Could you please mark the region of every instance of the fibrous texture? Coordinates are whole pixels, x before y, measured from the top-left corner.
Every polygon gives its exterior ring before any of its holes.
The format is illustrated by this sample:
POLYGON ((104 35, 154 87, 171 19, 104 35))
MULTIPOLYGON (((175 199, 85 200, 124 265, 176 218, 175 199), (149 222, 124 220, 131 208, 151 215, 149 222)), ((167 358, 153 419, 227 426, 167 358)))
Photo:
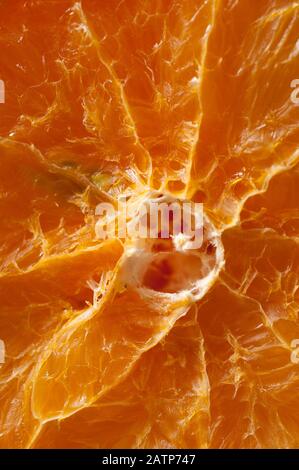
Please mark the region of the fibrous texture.
POLYGON ((5 86, 5 102, 0 104, 0 338, 5 345, 5 362, 0 365, 0 446, 18 448, 64 447, 79 448, 238 448, 299 447, 299 360, 292 347, 298 339, 299 231, 299 92, 299 2, 284 0, 0 0, 0 78, 5 86), (129 236, 112 236, 101 240, 97 235, 97 207, 101 202, 115 205, 123 197, 130 207, 157 199, 203 203, 203 243, 199 249, 184 249, 183 240, 179 237, 138 240, 129 236))

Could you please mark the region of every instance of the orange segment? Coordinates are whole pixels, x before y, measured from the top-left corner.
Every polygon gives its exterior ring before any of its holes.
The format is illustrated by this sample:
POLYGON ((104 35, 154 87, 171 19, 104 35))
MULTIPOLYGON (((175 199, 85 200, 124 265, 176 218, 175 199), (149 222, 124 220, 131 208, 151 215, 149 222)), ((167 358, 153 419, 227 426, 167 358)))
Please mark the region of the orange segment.
POLYGON ((99 399, 92 405, 61 421, 52 421, 44 425, 34 443, 34 447, 66 447, 73 448, 80 447, 115 448, 120 447, 159 448, 162 442, 164 447, 206 447, 208 435, 209 409, 209 384, 206 372, 202 335, 198 326, 196 312, 193 308, 187 315, 179 320, 165 339, 152 349, 142 355, 129 377, 99 399))
POLYGON ((291 100, 291 83, 299 73, 297 34, 299 22, 298 4, 285 1, 266 1, 253 4, 250 0, 233 2, 216 2, 218 7, 213 29, 209 38, 201 88, 202 104, 202 118, 197 146, 193 161, 190 191, 203 190, 206 205, 212 208, 220 223, 232 223, 237 216, 241 207, 239 202, 256 191, 260 191, 272 175, 298 160, 297 148, 299 111, 291 100))
POLYGON ((202 64, 214 8, 213 2, 183 0, 177 3, 168 0, 163 2, 155 0, 150 2, 131 1, 121 3, 116 0, 100 3, 93 0, 83 0, 81 9, 85 12, 86 26, 92 33, 99 46, 99 50, 104 63, 110 64, 109 68, 119 87, 130 122, 137 140, 144 150, 144 155, 150 156, 152 168, 151 184, 157 189, 167 188, 179 193, 184 190, 188 179, 188 164, 197 135, 198 121, 200 117, 200 105, 198 93, 202 64))
POLYGON ((32 399, 32 409, 34 416, 43 421, 55 418, 60 419, 66 417, 80 409, 93 403, 100 395, 126 377, 142 353, 157 344, 168 332, 177 319, 185 313, 188 306, 188 298, 183 294, 181 298, 172 300, 171 296, 163 295, 157 295, 152 298, 131 289, 121 294, 115 293, 116 297, 112 301, 113 290, 104 301, 102 308, 91 307, 73 320, 69 322, 54 336, 45 353, 41 358, 34 375, 34 383, 32 399), (145 319, 142 314, 147 306, 147 315, 145 319))
MULTIPOLYGON (((297 413, 290 414, 290 409, 297 403, 296 392, 298 385, 298 365, 292 363, 290 359, 291 349, 289 344, 277 329, 271 325, 259 303, 248 296, 239 294, 219 285, 210 295, 205 305, 199 309, 199 322, 204 337, 206 353, 207 369, 211 390, 210 401, 211 429, 209 446, 213 448, 281 448, 298 447, 298 428, 297 413)), ((298 325, 292 333, 298 336, 298 325)))
POLYGON ((0 323, 1 339, 5 341, 6 351, 5 363, 1 367, 1 378, 0 393, 4 400, 4 405, 1 410, 2 429, 1 440, 1 447, 9 447, 14 446, 23 447, 27 446, 39 424, 32 414, 31 405, 31 395, 33 371, 41 356, 48 347, 52 337, 70 320, 80 315, 87 307, 86 303, 93 303, 93 297, 92 284, 101 278, 105 272, 111 272, 122 253, 122 247, 118 242, 108 241, 98 247, 68 255, 52 257, 38 263, 35 267, 23 272, 0 277, 0 300, 1 304, 0 323), (13 291, 18 295, 12 295, 13 291))

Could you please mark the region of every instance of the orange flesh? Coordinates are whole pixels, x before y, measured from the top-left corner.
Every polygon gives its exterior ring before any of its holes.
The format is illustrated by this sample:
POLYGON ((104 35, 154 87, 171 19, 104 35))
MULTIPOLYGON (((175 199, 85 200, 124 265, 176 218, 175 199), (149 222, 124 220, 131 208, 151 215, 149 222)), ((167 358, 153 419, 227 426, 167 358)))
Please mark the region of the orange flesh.
POLYGON ((291 82, 299 78, 299 3, 286 0, 42 0, 2 0, 0 24, 0 79, 5 83, 5 102, 0 107, 0 338, 5 344, 5 362, 0 365, 0 448, 119 448, 299 448, 299 361, 294 361, 293 341, 299 338, 298 304, 299 300, 299 213, 299 106, 291 98, 291 82), (173 199, 204 203, 206 237, 201 251, 184 253, 169 248, 170 240, 145 241, 141 252, 132 252, 133 240, 115 237, 101 242, 96 235, 96 207, 101 201, 116 204, 120 195, 128 194, 149 200, 156 191, 173 199), (211 277, 194 297, 190 287, 210 273, 211 277), (217 234, 217 245, 211 238, 210 226, 217 234))

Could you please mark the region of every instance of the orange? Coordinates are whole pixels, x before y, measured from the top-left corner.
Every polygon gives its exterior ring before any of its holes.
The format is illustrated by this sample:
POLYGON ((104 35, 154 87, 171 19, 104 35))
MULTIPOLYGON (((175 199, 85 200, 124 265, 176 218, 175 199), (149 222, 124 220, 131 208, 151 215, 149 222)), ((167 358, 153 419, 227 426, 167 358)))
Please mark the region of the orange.
POLYGON ((5 102, 0 104, 0 268, 0 338, 5 346, 5 361, 0 366, 0 447, 5 448, 280 448, 299 447, 299 355, 295 345, 299 342, 298 303, 299 255, 298 247, 299 111, 294 84, 299 77, 299 3, 286 0, 83 0, 75 2, 68 0, 2 0, 0 26, 0 77, 5 87, 5 102), (160 198, 169 202, 199 202, 204 206, 203 243, 199 249, 185 249, 181 238, 139 239, 117 233, 104 240, 97 237, 97 205, 104 202, 115 206, 126 197, 129 207, 160 198))

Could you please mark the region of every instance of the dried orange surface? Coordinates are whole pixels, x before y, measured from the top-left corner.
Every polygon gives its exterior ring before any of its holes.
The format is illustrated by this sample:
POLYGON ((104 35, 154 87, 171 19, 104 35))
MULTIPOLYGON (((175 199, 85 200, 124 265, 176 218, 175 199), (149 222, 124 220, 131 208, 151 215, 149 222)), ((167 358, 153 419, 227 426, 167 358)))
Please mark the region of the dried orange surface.
POLYGON ((0 0, 0 78, 5 85, 5 103, 0 105, 0 339, 5 343, 5 362, 0 365, 0 446, 4 448, 79 447, 88 448, 234 448, 299 447, 299 364, 292 345, 298 339, 299 233, 299 96, 290 84, 299 77, 299 2, 284 0, 0 0), (171 239, 162 241, 112 237, 101 241, 96 235, 96 207, 101 201, 116 204, 120 196, 126 196, 131 204, 150 200, 158 195, 170 200, 204 202, 204 242, 200 250, 180 250, 171 239))

